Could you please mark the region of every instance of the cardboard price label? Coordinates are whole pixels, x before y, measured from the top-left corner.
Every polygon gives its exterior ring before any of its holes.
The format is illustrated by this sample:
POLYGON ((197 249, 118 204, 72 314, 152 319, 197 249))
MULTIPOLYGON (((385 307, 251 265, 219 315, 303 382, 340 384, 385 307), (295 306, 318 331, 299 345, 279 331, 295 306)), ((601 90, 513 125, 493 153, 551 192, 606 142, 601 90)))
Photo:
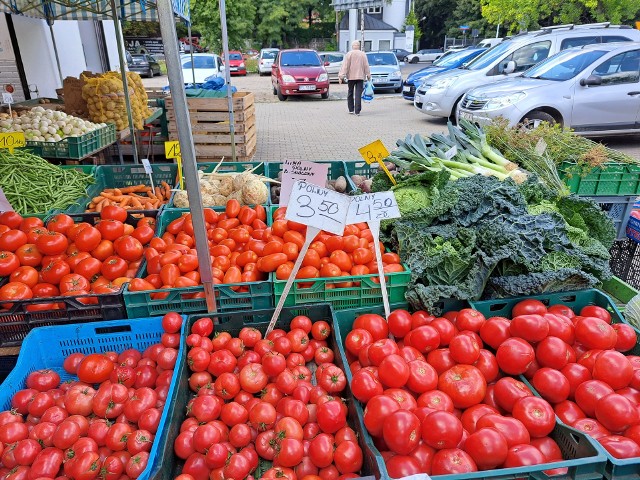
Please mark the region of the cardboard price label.
POLYGON ((140 160, 143 166, 145 171, 148 175, 152 175, 153 172, 152 167, 149 160, 145 158, 140 160))
POLYGON ((368 194, 357 195, 353 197, 349 209, 347 219, 347 224, 376 221, 379 222, 382 220, 397 218, 401 216, 393 191, 385 191, 368 194))
POLYGON ((382 141, 378 139, 371 143, 362 147, 358 150, 365 161, 369 164, 378 163, 388 176, 395 186, 396 182, 384 163, 383 159, 389 156, 389 153, 382 141))
POLYGON ((0 149, 7 149, 12 153, 14 148, 22 148, 26 146, 26 140, 23 132, 14 132, 10 133, 0 133, 0 149))
POLYGON ((3 103, 10 105, 14 103, 14 99, 12 93, 10 92, 3 92, 2 95, 3 103))
POLYGON ((179 141, 168 141, 164 143, 165 147, 165 157, 173 159, 177 158, 181 156, 181 151, 179 141))
POLYGON ((351 201, 351 197, 327 189, 298 179, 293 185, 285 217, 287 219, 338 235, 343 234, 351 201))
POLYGON ((287 206, 289 201, 293 185, 296 180, 301 180, 321 187, 325 186, 328 176, 329 164, 324 164, 306 161, 302 161, 284 160, 282 167, 282 177, 280 199, 280 206, 287 206))

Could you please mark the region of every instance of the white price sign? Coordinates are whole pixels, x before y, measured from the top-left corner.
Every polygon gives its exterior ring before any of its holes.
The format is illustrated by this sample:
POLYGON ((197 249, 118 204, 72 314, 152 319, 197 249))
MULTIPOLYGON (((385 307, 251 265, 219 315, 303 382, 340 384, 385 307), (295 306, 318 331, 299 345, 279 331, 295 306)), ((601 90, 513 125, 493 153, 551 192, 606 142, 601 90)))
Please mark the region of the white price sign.
POLYGON ((304 180, 305 182, 324 187, 327 181, 329 164, 325 164, 307 161, 284 160, 282 167, 282 177, 280 199, 280 206, 287 206, 292 191, 293 185, 296 180, 304 180))
POLYGON ((302 180, 296 180, 293 185, 285 217, 287 219, 338 235, 343 234, 352 197, 347 196, 307 182, 302 180))
POLYGON ((14 99, 12 93, 8 92, 3 92, 2 95, 3 103, 10 105, 14 103, 14 99))
POLYGON ((457 153, 457 146, 454 145, 453 147, 445 152, 445 156, 447 160, 451 160, 457 153))
POLYGON ((146 173, 150 175, 153 173, 152 167, 149 160, 145 158, 140 160, 144 168, 145 172, 146 173))
POLYGON ((398 218, 401 216, 393 191, 385 191, 375 193, 358 195, 353 197, 349 209, 347 220, 347 224, 351 224, 363 222, 378 221, 389 219, 398 218))

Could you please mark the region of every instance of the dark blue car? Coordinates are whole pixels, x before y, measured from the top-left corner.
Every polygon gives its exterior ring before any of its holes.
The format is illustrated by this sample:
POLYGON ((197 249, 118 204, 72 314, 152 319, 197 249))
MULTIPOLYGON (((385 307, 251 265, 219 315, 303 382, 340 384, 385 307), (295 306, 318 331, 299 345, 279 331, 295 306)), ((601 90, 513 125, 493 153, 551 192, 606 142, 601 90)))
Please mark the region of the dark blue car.
POLYGON ((433 75, 459 67, 475 58, 487 50, 486 48, 479 48, 475 49, 466 49, 446 55, 436 60, 433 64, 414 72, 407 77, 403 84, 403 97, 408 100, 413 101, 416 88, 424 79, 433 75))

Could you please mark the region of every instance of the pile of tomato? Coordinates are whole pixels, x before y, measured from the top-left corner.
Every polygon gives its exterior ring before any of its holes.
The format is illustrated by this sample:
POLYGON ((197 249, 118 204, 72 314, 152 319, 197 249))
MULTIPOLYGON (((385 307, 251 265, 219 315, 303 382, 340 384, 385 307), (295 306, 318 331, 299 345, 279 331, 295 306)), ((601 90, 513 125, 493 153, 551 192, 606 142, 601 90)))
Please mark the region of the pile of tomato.
MULTIPOLYGON (((375 255, 375 247, 381 250, 384 273, 404 272, 399 255, 391 252, 385 252, 385 246, 379 241, 377 246, 367 223, 359 223, 346 226, 342 237, 323 231, 315 238, 306 254, 301 267, 296 276, 297 279, 326 278, 378 274, 378 268, 375 255)), ((288 280, 305 238, 306 226, 285 219, 286 207, 280 207, 273 214, 273 223, 271 228, 272 240, 265 248, 271 256, 274 265, 277 263, 276 278, 280 280, 288 280)), ((356 286, 352 280, 326 284, 327 288, 347 288, 356 286)), ((308 284, 300 284, 304 287, 308 284)))
MULTIPOLYGON (((587 306, 577 316, 569 307, 558 305, 549 308, 535 300, 525 300, 514 307, 511 320, 501 317, 486 318, 476 310, 466 309, 437 318, 423 311, 394 310, 386 321, 380 315, 366 314, 357 318, 344 340, 352 374, 351 388, 354 396, 366 405, 363 422, 384 458, 390 477, 398 478, 418 473, 437 475, 466 473, 481 470, 538 465, 563 460, 561 449, 551 436, 556 424, 556 414, 565 423, 594 437, 613 455, 620 458, 640 456, 640 416, 640 357, 622 355, 637 344, 634 328, 624 324, 611 324, 611 317, 604 308, 587 306), (535 396, 526 385, 511 375, 526 375, 543 397, 535 396)), ((555 475, 567 469, 554 469, 546 472, 555 475)))
POLYGON ((167 397, 177 357, 182 317, 172 312, 162 319, 164 333, 160 342, 141 352, 132 348, 119 353, 113 351, 86 355, 74 352, 65 359, 63 367, 68 374, 77 376, 77 380, 61 382, 60 375, 53 369, 37 370, 27 375, 25 389, 15 392, 11 402, 11 410, 0 412, 0 477, 7 480, 32 480, 40 478, 82 480, 115 480, 138 477, 145 470, 167 397))
MULTIPOLYGON (((104 294, 118 292, 123 284, 134 277, 142 259, 145 246, 149 244, 155 233, 155 219, 147 217, 140 218, 135 226, 127 223, 128 213, 121 207, 109 206, 100 213, 99 221, 94 225, 87 222, 74 222, 73 218, 65 214, 54 215, 45 225, 41 219, 34 217, 22 217, 13 211, 0 214, 0 277, 8 277, 8 281, 0 288, 0 301, 86 295, 91 293, 104 294)), ((30 311, 64 308, 64 303, 43 302, 29 305, 25 308, 30 311)), ((83 303, 97 303, 97 297, 80 297, 83 303)), ((11 308, 11 303, 3 303, 3 308, 11 308)))
POLYGON ((175 454, 185 462, 179 480, 251 479, 255 478, 295 480, 342 479, 357 478, 363 463, 363 454, 354 431, 347 424, 347 407, 339 396, 348 384, 343 370, 334 363, 334 353, 327 343, 331 326, 325 321, 312 322, 307 316, 297 316, 291 322, 289 332, 277 328, 263 338, 259 329, 244 327, 235 338, 223 330, 211 338, 215 326, 209 317, 195 320, 186 341, 190 348, 186 357, 191 371, 189 386, 196 396, 188 402, 187 416, 174 443, 175 454), (260 465, 260 474, 255 473, 260 465))

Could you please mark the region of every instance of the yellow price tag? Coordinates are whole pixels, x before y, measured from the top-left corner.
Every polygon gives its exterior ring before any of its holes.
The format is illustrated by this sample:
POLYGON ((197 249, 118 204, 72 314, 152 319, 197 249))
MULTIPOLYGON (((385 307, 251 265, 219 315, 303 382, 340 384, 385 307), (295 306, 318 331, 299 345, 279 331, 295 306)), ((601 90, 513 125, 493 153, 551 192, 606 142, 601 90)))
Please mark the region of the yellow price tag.
POLYGON ((22 148, 26 146, 26 140, 23 132, 14 132, 10 133, 0 133, 0 149, 8 149, 12 153, 15 148, 22 148))
POLYGON ((389 153, 382 141, 378 139, 371 143, 360 148, 359 152, 366 162, 370 164, 377 162, 388 176, 393 184, 397 183, 385 165, 383 159, 389 156, 389 153))
POLYGON ((180 189, 183 190, 184 188, 184 183, 182 169, 181 151, 179 141, 166 141, 165 144, 165 157, 168 158, 175 159, 178 167, 178 172, 180 189))
POLYGON ((181 153, 179 141, 168 141, 164 143, 165 147, 165 157, 169 159, 179 158, 181 155, 181 153))
POLYGON ((636 29, 640 30, 640 21, 636 21, 635 23, 636 27, 636 29))

